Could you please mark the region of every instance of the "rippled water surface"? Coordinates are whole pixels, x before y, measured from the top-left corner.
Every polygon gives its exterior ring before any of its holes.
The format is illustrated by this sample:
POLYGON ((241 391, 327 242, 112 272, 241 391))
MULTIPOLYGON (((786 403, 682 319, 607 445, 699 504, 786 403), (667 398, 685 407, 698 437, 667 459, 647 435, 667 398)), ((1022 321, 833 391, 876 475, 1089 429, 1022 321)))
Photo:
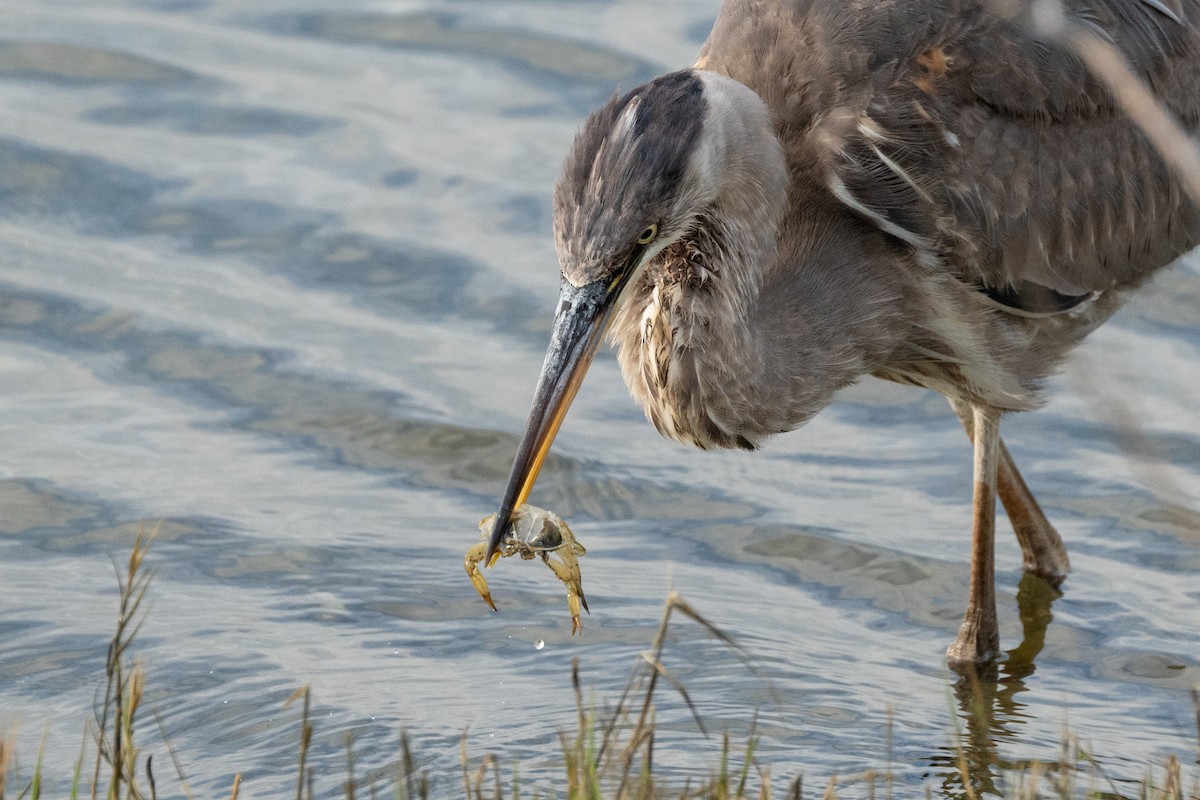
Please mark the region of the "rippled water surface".
MULTIPOLYGON (((116 606, 113 561, 123 561, 137 529, 159 523, 149 616, 136 649, 149 671, 148 697, 195 790, 224 795, 239 771, 248 797, 280 796, 293 785, 299 725, 285 698, 306 683, 314 692, 316 786, 327 795, 340 791, 345 735, 352 734, 360 772, 386 787, 405 728, 440 797, 457 795, 460 735, 473 755, 521 761, 523 784, 554 792, 558 730, 574 725, 571 659, 599 703, 612 700, 656 627, 664 596, 673 587, 749 651, 755 672, 693 624, 674 625, 665 657, 713 730, 743 740, 757 712, 761 760, 779 783, 802 772, 810 785, 889 763, 884 726, 894 718, 891 764, 905 787, 952 791, 955 697, 942 655, 962 612, 967 582, 970 448, 943 400, 927 393, 865 381, 808 426, 755 454, 691 452, 658 438, 629 399, 609 355, 594 368, 532 499, 563 514, 590 549, 582 565, 591 614, 572 640, 561 586, 540 565, 508 563, 488 574, 501 614, 488 612, 463 574, 461 557, 501 491, 535 380, 558 286, 548 200, 561 157, 581 119, 615 90, 691 61, 716 13, 718 2, 559 0, 359 3, 205 0, 86 3, 5 0, 0 11, 0 715, 28 766, 44 731, 51 782, 67 780, 100 683, 116 606)), ((1009 445, 1071 549, 1074 570, 1059 600, 1020 576, 1019 551, 1001 522, 997 587, 1004 644, 1025 646, 972 725, 989 729, 1002 759, 1053 758, 1068 722, 1121 788, 1168 752, 1194 759, 1196 730, 1188 689, 1200 681, 1200 437, 1200 270, 1186 262, 1155 282, 1086 345, 1053 387, 1047 409, 1005 422, 1009 445)), ((662 694, 656 755, 666 776, 700 778, 720 750, 720 736, 701 736, 679 699, 662 694)), ((167 758, 149 720, 147 748, 167 758)))

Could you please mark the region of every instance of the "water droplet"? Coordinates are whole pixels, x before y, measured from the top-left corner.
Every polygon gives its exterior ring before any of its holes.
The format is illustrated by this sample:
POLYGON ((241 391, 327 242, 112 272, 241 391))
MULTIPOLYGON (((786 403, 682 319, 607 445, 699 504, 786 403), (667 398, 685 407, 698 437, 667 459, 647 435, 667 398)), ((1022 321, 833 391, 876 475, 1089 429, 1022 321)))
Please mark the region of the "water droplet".
POLYGON ((541 639, 535 640, 534 646, 536 650, 541 650, 545 647, 545 642, 541 639))

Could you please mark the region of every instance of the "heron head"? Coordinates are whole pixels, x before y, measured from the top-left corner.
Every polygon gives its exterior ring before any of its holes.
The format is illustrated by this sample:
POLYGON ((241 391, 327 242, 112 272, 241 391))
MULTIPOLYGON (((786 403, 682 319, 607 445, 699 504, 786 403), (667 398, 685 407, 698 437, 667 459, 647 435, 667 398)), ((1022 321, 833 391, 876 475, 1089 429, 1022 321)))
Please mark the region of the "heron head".
POLYGON ((685 235, 702 212, 710 210, 725 196, 734 203, 744 192, 783 191, 783 187, 763 187, 763 182, 746 170, 759 157, 760 141, 774 143, 766 161, 783 163, 766 108, 754 92, 726 77, 690 69, 664 75, 625 94, 616 96, 586 119, 569 152, 554 193, 554 231, 562 276, 561 291, 550 343, 530 413, 490 540, 489 563, 513 509, 525 501, 557 431, 625 291, 646 264, 663 249, 685 235))
POLYGON ((586 120, 570 149, 554 193, 554 232, 563 280, 577 287, 600 281, 610 283, 643 264, 669 240, 683 233, 691 206, 697 205, 699 184, 691 164, 701 138, 705 113, 704 82, 693 69, 664 75, 622 96, 615 96, 586 120))

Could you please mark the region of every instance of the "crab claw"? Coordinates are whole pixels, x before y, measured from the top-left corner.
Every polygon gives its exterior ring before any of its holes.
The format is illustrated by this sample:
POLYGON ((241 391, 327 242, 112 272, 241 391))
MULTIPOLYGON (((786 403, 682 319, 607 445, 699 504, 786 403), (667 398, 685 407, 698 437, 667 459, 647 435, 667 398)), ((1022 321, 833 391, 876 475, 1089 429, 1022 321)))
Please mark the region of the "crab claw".
POLYGON ((566 587, 568 604, 572 622, 572 636, 581 633, 582 627, 580 616, 581 608, 590 614, 581 584, 581 574, 573 552, 563 561, 553 560, 543 555, 543 559, 552 570, 556 576, 566 587))
POLYGON ((483 559, 486 553, 485 543, 480 543, 468 551, 464 558, 464 567, 476 590, 494 612, 498 610, 491 597, 487 583, 478 567, 479 562, 483 559))
POLYGON ((582 601, 584 609, 588 607, 588 601, 583 599, 583 593, 576 594, 569 585, 566 588, 566 606, 571 609, 571 636, 583 632, 583 622, 580 621, 580 604, 582 601))

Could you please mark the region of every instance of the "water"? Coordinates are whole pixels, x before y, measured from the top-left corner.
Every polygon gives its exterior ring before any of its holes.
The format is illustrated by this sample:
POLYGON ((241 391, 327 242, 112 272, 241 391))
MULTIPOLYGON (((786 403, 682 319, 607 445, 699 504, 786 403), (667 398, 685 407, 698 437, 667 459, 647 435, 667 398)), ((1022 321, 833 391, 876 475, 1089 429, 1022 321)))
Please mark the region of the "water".
MULTIPOLYGON (((865 381, 801 432, 777 439, 760 454, 691 452, 657 438, 628 398, 610 356, 603 354, 574 408, 532 499, 566 516, 589 551, 581 566, 592 613, 572 640, 561 586, 538 564, 506 564, 488 574, 500 613, 488 611, 461 571, 478 520, 493 510, 528 406, 557 290, 548 201, 560 159, 583 116, 615 90, 692 60, 718 4, 514 1, 374 4, 170 0, 100 4, 5 0, 0 17, 0 723, 16 738, 26 774, 44 731, 49 782, 62 788, 96 698, 116 608, 114 571, 140 527, 158 525, 148 619, 135 648, 149 669, 148 698, 195 791, 222 795, 240 772, 247 797, 291 792, 299 732, 293 690, 312 686, 316 734, 311 760, 323 795, 339 793, 345 735, 352 734, 359 773, 385 787, 405 728, 440 797, 459 793, 459 737, 473 754, 520 760, 526 788, 556 789, 558 730, 573 726, 572 659, 598 702, 611 701, 655 630, 665 594, 674 587, 750 653, 755 672, 693 624, 676 623, 664 656, 713 730, 742 741, 756 712, 763 737, 758 756, 778 784, 803 771, 810 786, 887 763, 884 727, 894 717, 892 765, 906 788, 953 792, 954 691, 942 657, 966 600, 970 450, 944 402, 931 394, 865 381)), ((1159 280, 1083 348, 1041 412, 1006 421, 1007 441, 1071 549, 1074 571, 1045 631, 1035 625, 966 741, 995 741, 1002 759, 1053 758, 1068 722, 1122 788, 1168 752, 1194 759, 1195 729, 1188 689, 1200 681, 1200 425, 1193 399, 1199 380, 1200 272, 1190 261, 1159 280)), ((662 694, 656 754, 666 776, 700 778, 719 752, 720 736, 702 737, 679 698, 662 694)), ((1002 527, 997 573, 1004 645, 1020 643, 1018 549, 1002 527)), ((142 728, 162 786, 174 786, 159 733, 147 715, 142 728)), ((1044 618, 1049 600, 1025 584, 1026 613, 1044 618)))

